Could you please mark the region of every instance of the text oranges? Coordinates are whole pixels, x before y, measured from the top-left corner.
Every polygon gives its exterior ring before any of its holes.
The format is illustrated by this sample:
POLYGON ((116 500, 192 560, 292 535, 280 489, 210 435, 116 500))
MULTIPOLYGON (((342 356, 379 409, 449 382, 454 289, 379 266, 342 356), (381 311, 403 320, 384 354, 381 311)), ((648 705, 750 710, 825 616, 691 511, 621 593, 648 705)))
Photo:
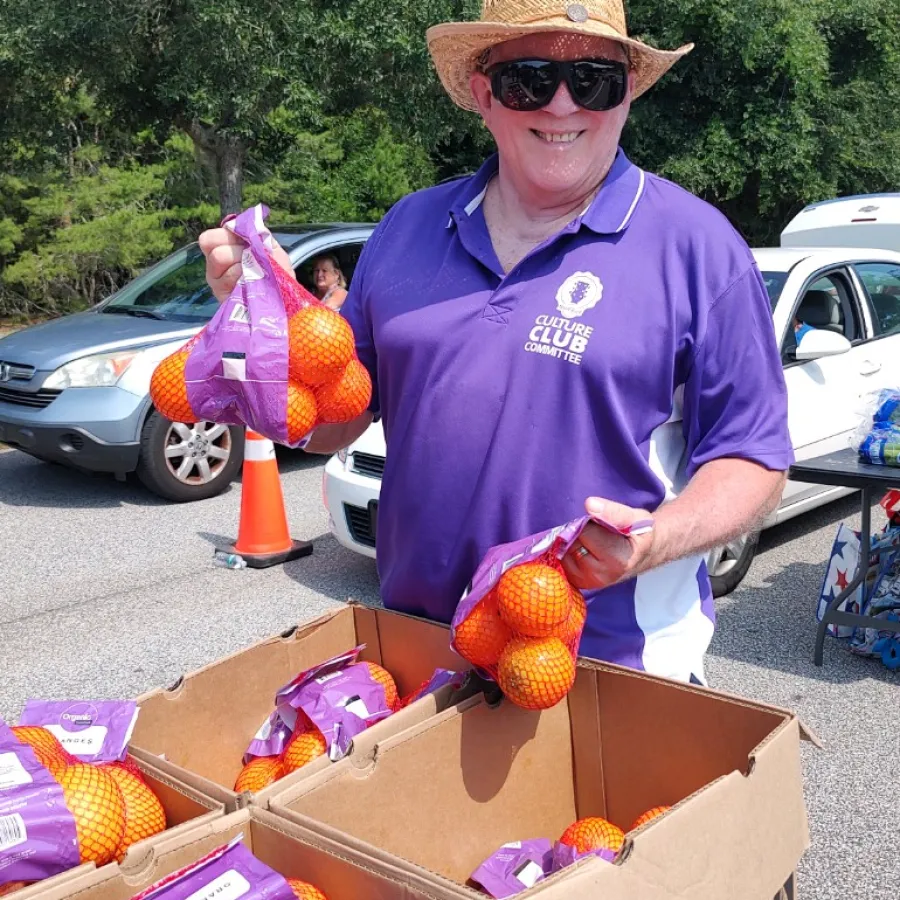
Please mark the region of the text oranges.
POLYGON ((352 359, 336 379, 318 387, 315 392, 320 421, 326 424, 342 423, 351 421, 361 415, 368 407, 371 400, 372 388, 371 379, 367 370, 358 360, 352 359))
POLYGON ((196 418, 189 403, 185 378, 185 367, 189 353, 183 349, 166 358, 157 366, 151 378, 150 393, 151 401, 161 415, 175 422, 195 422, 196 418))
POLYGON ((498 665, 498 683, 502 691, 512 702, 525 709, 542 710, 552 708, 565 697, 574 684, 576 673, 575 657, 558 637, 534 638, 517 637, 512 639, 501 654, 498 665))
POLYGON ((281 758, 277 756, 252 758, 242 769, 237 778, 233 790, 238 793, 260 791, 282 777, 285 773, 281 758))
POLYGON ((338 313, 320 304, 312 304, 299 311, 290 318, 288 327, 289 347, 289 369, 291 379, 314 387, 336 379, 349 364, 354 355, 355 345, 353 332, 346 320, 338 313))
POLYGON ((166 827, 166 814, 161 802, 143 778, 124 766, 115 763, 102 767, 117 783, 124 801, 124 833, 116 852, 116 861, 122 861, 129 847, 139 841, 164 831, 166 827))
POLYGON ((286 880, 297 900, 327 900, 326 896, 314 886, 306 882, 297 879, 287 878, 286 880))
POLYGON ((125 833, 125 801, 115 778, 100 767, 84 763, 75 763, 66 767, 57 779, 63 790, 66 806, 74 818, 81 863, 92 862, 99 866, 111 862, 115 857, 125 833))
POLYGON ((589 817, 577 821, 570 826, 560 838, 560 842, 574 848, 580 853, 596 850, 606 849, 618 852, 624 843, 624 834, 620 828, 602 817, 589 817))
POLYGON ((512 633, 500 616, 496 591, 490 591, 474 608, 464 621, 457 627, 454 638, 457 650, 471 664, 486 669, 491 669, 496 666, 504 649, 512 637, 512 633))
POLYGON ((554 633, 565 623, 569 615, 572 600, 571 587, 563 572, 544 563, 536 561, 515 566, 503 574, 498 583, 497 590, 500 617, 512 630, 522 635, 533 637, 544 637, 554 633))

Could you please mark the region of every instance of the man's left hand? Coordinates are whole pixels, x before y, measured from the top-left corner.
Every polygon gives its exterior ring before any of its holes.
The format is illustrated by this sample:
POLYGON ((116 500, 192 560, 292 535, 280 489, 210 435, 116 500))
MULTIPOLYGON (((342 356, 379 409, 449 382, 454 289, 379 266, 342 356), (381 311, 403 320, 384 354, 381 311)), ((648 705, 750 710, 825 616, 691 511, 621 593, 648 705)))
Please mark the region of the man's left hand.
MULTIPOLYGON (((653 548, 654 530, 627 537, 614 533, 594 522, 589 522, 562 561, 570 582, 577 588, 583 590, 594 590, 601 589, 633 577, 646 568, 653 548)), ((637 522, 653 519, 646 510, 630 507, 600 498, 589 498, 584 505, 588 515, 605 521, 618 528, 625 529, 637 522)))

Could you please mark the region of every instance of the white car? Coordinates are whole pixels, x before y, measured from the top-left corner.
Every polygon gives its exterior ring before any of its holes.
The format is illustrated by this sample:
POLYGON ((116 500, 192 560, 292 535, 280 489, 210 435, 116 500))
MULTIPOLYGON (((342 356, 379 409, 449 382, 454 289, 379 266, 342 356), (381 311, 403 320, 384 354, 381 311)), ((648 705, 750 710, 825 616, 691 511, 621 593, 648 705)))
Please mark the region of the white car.
MULTIPOLYGON (((900 387, 900 251, 798 247, 753 250, 773 304, 773 323, 780 342, 789 398, 789 427, 797 459, 806 459, 846 447, 850 436, 860 422, 859 412, 865 395, 881 388, 900 387), (795 318, 813 326, 797 346, 794 327, 795 318)), ((376 423, 353 445, 328 461, 324 475, 324 497, 331 519, 331 529, 342 545, 370 557, 375 557, 376 514, 386 451, 382 427, 376 423)), ((716 597, 731 592, 746 575, 755 553, 759 534, 752 534, 710 553, 708 565, 716 597)), ((764 529, 851 493, 847 490, 788 482, 779 508, 764 524, 764 529)))

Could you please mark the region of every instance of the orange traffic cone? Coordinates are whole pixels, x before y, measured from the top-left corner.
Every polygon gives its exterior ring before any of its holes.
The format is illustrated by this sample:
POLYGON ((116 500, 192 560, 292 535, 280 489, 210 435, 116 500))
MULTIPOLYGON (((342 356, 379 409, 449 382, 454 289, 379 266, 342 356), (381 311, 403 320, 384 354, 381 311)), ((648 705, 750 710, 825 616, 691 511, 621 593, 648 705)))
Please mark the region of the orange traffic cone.
POLYGON ((239 534, 235 544, 227 548, 216 549, 218 554, 236 555, 242 558, 250 568, 266 568, 313 554, 313 544, 293 540, 289 534, 281 482, 273 443, 247 428, 243 472, 239 534))

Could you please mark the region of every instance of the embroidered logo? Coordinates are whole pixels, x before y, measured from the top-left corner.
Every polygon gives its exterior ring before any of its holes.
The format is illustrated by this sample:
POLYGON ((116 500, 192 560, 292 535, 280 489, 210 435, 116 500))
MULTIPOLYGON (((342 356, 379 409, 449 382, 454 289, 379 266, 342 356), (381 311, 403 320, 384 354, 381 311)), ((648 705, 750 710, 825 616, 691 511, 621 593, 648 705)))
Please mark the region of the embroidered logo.
POLYGON ((560 315, 538 315, 524 345, 524 351, 563 360, 574 365, 581 365, 583 356, 594 330, 592 326, 573 321, 598 304, 603 295, 603 285, 595 275, 589 272, 576 272, 566 279, 557 292, 555 300, 560 315))

